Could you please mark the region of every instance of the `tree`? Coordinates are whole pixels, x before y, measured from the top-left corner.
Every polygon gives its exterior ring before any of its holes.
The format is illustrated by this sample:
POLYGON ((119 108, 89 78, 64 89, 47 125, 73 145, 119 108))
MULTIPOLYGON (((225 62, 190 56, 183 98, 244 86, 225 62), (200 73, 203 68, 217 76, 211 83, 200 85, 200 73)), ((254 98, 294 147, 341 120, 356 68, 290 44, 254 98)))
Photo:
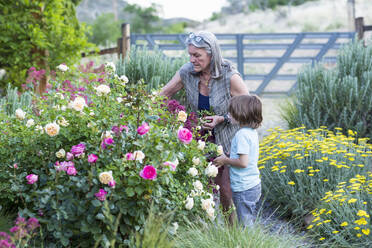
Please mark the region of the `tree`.
POLYGON ((92 33, 88 34, 89 40, 89 41, 96 44, 97 45, 107 45, 108 41, 110 43, 115 43, 116 46, 116 40, 121 36, 120 29, 120 21, 115 21, 115 17, 113 13, 104 13, 97 18, 90 27, 91 27, 91 32, 92 33))
POLYGON ((134 33, 152 33, 157 32, 162 30, 162 28, 159 24, 160 18, 158 15, 158 5, 152 3, 150 7, 142 7, 136 4, 128 4, 124 9, 124 11, 128 17, 129 22, 131 25, 131 31, 134 33))
POLYGON ((0 68, 4 68, 7 72, 8 77, 7 82, 1 82, 0 86, 10 82, 14 85, 18 86, 24 82, 26 77, 27 71, 30 67, 35 67, 39 69, 46 69, 48 74, 49 68, 54 68, 59 64, 64 63, 71 64, 78 61, 83 50, 90 49, 94 46, 88 43, 85 34, 85 27, 79 23, 76 17, 75 8, 81 0, 51 0, 47 1, 39 0, 20 0, 16 1, 4 0, 0 0, 0 68))

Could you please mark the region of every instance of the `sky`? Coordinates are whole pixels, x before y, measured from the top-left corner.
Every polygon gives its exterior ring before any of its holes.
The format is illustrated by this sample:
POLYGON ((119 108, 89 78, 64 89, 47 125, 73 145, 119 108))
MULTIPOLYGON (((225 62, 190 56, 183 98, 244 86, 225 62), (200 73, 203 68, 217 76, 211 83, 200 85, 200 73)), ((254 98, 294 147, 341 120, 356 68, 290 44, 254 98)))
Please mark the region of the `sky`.
POLYGON ((155 3, 162 6, 162 14, 160 11, 160 17, 165 18, 183 17, 199 21, 210 18, 213 12, 218 12, 222 7, 226 5, 226 0, 125 0, 131 4, 137 4, 144 7, 147 7, 151 5, 151 3, 155 3))

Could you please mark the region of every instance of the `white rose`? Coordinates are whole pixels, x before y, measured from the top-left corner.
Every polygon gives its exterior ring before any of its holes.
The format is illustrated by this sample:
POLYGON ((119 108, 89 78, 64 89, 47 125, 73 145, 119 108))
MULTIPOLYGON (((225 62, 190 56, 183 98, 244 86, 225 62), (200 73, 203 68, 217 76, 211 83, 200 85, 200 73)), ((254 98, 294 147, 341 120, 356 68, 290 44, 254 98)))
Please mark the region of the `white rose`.
POLYGON ((33 119, 29 119, 26 124, 26 128, 27 126, 28 128, 34 125, 35 123, 33 119))
POLYGON ((193 198, 187 197, 185 207, 186 209, 191 210, 193 208, 194 202, 193 198))
POLYGON ((64 158, 66 153, 64 149, 60 149, 57 153, 56 151, 56 157, 59 158, 64 158))
POLYGON ((195 190, 200 191, 204 190, 203 189, 203 186, 201 182, 199 180, 195 180, 197 181, 193 182, 193 187, 194 185, 195 190))
POLYGON ((125 84, 129 82, 129 80, 125 75, 121 75, 118 79, 124 84, 125 84))
POLYGON ((64 104, 62 107, 61 105, 61 110, 64 111, 66 110, 66 106, 64 104))
POLYGON ((194 167, 193 167, 189 168, 190 169, 186 172, 189 174, 194 177, 198 175, 198 170, 194 167))
POLYGON ((218 168, 214 165, 211 163, 210 162, 208 166, 205 170, 205 174, 210 177, 216 177, 218 173, 218 168))
POLYGON ((183 111, 179 111, 178 114, 178 121, 185 122, 186 122, 187 118, 187 113, 183 111))
POLYGON ((172 223, 172 224, 170 228, 170 231, 173 235, 176 234, 179 227, 178 223, 176 222, 172 223))
POLYGON ((114 180, 112 175, 112 171, 107 171, 109 172, 103 172, 99 174, 99 179, 102 184, 108 184, 109 182, 114 180))
POLYGON ((119 97, 116 98, 116 99, 118 103, 121 103, 123 100, 123 98, 119 97))
POLYGON ((217 155, 219 156, 223 154, 224 154, 223 148, 220 144, 217 148, 217 155))
POLYGON ((113 134, 112 136, 113 132, 111 131, 104 131, 101 136, 101 140, 102 139, 110 138, 113 139, 113 134))
POLYGON ((220 187, 219 185, 216 185, 215 188, 217 191, 221 188, 220 187))
POLYGON ((37 131, 41 133, 42 135, 44 132, 44 130, 42 126, 41 125, 37 125, 35 128, 35 131, 37 131))
POLYGON ((194 165, 199 165, 200 163, 200 159, 196 157, 193 157, 192 161, 194 165))
POLYGON ((132 153, 134 154, 133 155, 135 159, 136 160, 140 161, 142 164, 142 160, 145 158, 145 154, 141 151, 136 151, 132 153))
POLYGON ((45 131, 49 136, 53 137, 59 134, 60 127, 57 123, 53 122, 48 124, 44 127, 45 131))
POLYGON ((17 119, 21 120, 25 119, 25 117, 26 113, 21 109, 19 108, 15 111, 15 115, 17 119))
POLYGON ((200 140, 198 142, 198 148, 199 150, 203 150, 205 147, 205 142, 200 140))
POLYGON ((173 161, 173 165, 174 163, 177 167, 179 164, 179 160, 177 158, 173 161))
POLYGON ((112 74, 116 71, 116 67, 114 63, 112 62, 106 62, 105 65, 105 70, 108 74, 112 74))
POLYGON ((213 200, 214 199, 208 198, 210 199, 201 199, 201 203, 203 211, 204 210, 206 210, 210 208, 213 208, 215 204, 213 200))
POLYGON ((69 122, 63 117, 61 117, 57 122, 60 126, 67 127, 69 124, 69 122))
POLYGON ((97 87, 95 89, 98 96, 105 96, 109 94, 110 92, 111 91, 109 86, 102 84, 97 87))
POLYGON ((58 92, 56 94, 55 92, 55 97, 60 99, 63 100, 64 100, 64 97, 62 93, 58 92))
POLYGON ((57 66, 57 70, 58 69, 63 72, 65 72, 70 68, 68 66, 64 64, 61 64, 57 66))
POLYGON ((73 101, 69 103, 69 107, 77 111, 81 111, 85 108, 83 107, 87 107, 87 105, 84 98, 79 96, 75 98, 74 101, 73 101))
POLYGON ((215 214, 215 209, 211 207, 207 209, 206 208, 206 212, 210 220, 214 220, 215 219, 214 212, 215 214))

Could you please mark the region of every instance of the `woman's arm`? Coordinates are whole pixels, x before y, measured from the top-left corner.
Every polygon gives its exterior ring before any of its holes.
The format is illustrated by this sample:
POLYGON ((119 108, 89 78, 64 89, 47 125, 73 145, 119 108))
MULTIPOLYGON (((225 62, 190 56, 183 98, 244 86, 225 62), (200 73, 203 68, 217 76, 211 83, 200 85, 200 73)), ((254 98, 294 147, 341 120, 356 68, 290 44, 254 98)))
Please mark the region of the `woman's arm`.
POLYGON ((239 74, 233 74, 230 80, 230 87, 231 96, 244 95, 249 95, 249 91, 246 85, 243 80, 239 74))
POLYGON ((178 71, 177 71, 175 75, 173 77, 161 90, 159 94, 162 96, 166 96, 166 97, 170 98, 176 93, 183 88, 182 80, 178 71))

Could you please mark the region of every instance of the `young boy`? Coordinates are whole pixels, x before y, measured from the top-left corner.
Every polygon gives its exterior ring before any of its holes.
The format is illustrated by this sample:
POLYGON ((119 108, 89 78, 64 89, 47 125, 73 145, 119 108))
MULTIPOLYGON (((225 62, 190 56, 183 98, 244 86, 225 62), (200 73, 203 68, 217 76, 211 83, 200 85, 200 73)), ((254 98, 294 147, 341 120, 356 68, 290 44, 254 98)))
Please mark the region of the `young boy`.
POLYGON ((230 181, 233 194, 233 201, 237 211, 238 221, 245 226, 252 226, 255 219, 255 211, 256 205, 261 195, 261 181, 259 175, 259 171, 257 166, 259 154, 259 142, 256 129, 259 127, 262 121, 262 105, 260 99, 254 95, 241 95, 231 98, 229 105, 229 113, 232 123, 239 124, 240 128, 236 133, 232 141, 230 155, 229 159, 224 154, 216 158, 214 162, 218 167, 226 165, 230 166, 230 181))

